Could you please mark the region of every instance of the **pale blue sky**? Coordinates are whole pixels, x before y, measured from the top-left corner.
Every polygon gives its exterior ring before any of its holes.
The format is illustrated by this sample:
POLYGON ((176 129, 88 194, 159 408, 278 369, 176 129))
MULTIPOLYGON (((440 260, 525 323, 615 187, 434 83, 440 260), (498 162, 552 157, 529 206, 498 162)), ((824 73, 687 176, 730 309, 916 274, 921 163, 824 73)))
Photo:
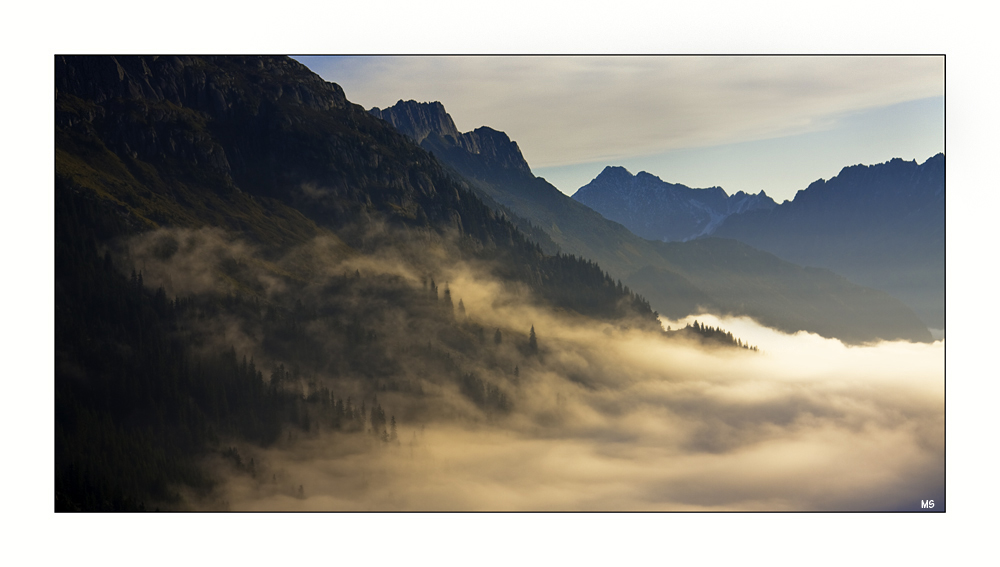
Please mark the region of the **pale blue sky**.
MULTIPOLYGON (((922 162, 939 152, 943 152, 944 112, 944 97, 931 97, 884 107, 863 110, 840 117, 829 129, 788 136, 707 147, 682 148, 663 153, 622 158, 615 165, 622 165, 632 172, 647 171, 667 181, 699 188, 721 185, 730 195, 740 190, 754 194, 763 190, 778 202, 793 198, 796 191, 804 189, 814 180, 832 178, 848 165, 881 163, 895 157, 922 162)), ((533 168, 533 172, 570 194, 593 179, 608 163, 594 162, 543 168, 533 168)))
POLYGON ((297 57, 321 76, 344 87, 348 99, 367 108, 392 106, 397 100, 442 101, 461 132, 485 125, 506 132, 519 146, 533 171, 570 195, 609 165, 623 165, 633 173, 648 171, 666 181, 697 187, 722 186, 728 193, 765 191, 780 203, 819 178, 831 178, 847 165, 880 163, 895 157, 921 162, 944 149, 944 62, 942 57, 409 57, 297 57))

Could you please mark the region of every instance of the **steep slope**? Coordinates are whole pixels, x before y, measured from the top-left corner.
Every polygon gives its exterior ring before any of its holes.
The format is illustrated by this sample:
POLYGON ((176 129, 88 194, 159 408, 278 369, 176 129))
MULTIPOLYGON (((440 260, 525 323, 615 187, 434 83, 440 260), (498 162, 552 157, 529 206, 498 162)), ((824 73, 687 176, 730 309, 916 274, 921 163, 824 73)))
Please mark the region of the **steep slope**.
POLYGON ((578 190, 572 197, 609 219, 622 224, 635 234, 646 239, 668 241, 684 241, 711 233, 730 214, 761 209, 769 210, 777 205, 764 192, 754 195, 739 192, 729 197, 722 188, 693 189, 683 185, 668 183, 646 172, 640 172, 634 176, 622 167, 608 166, 592 181, 578 190))
MULTIPOLYGON (((489 331, 504 333, 503 347, 489 339, 484 317, 498 301, 549 317, 659 333, 657 317, 642 298, 619 286, 594 263, 564 254, 548 255, 419 146, 344 98, 342 91, 286 57, 57 57, 55 63, 55 509, 60 510, 135 510, 184 507, 212 492, 213 476, 203 459, 223 459, 219 466, 259 481, 259 462, 242 460, 236 445, 271 446, 320 429, 347 434, 372 433, 375 444, 392 441, 395 419, 375 398, 389 391, 413 420, 434 412, 470 411, 475 419, 491 419, 509 412, 518 373, 540 367, 548 351, 545 329, 538 320, 489 319, 489 331), (466 290, 476 289, 478 313, 464 303, 442 277, 462 277, 466 290), (450 402, 424 397, 423 386, 455 394, 450 402)), ((301 495, 277 476, 267 488, 301 495)))
MULTIPOLYGON (((562 259, 548 256, 503 216, 478 198, 426 152, 380 120, 347 101, 342 90, 291 59, 266 57, 58 57, 56 61, 57 177, 127 215, 135 231, 163 226, 187 227, 214 226, 246 235, 265 248, 277 251, 312 238, 320 231, 333 231, 350 246, 363 250, 372 246, 371 230, 383 221, 414 229, 457 234, 466 254, 493 263, 498 276, 524 282, 543 297, 585 314, 618 312, 618 297, 609 293, 606 305, 594 305, 591 293, 575 298, 556 282, 570 278, 563 270, 591 273, 591 284, 605 290, 604 274, 578 259, 575 268, 562 259)), ((649 307, 640 307, 640 317, 653 318, 649 307)))
POLYGON ((655 310, 673 318, 706 311, 750 316, 785 332, 806 330, 852 343, 885 339, 930 340, 930 334, 914 313, 893 297, 857 285, 831 272, 808 270, 730 240, 716 239, 709 244, 653 242, 642 238, 564 194, 543 179, 532 175, 517 146, 503 133, 484 127, 457 136, 453 129, 430 130, 427 125, 454 124, 440 103, 399 102, 394 107, 371 111, 399 129, 465 178, 472 180, 476 189, 544 230, 563 251, 592 259, 648 299, 655 310))
POLYGON ((847 167, 829 181, 819 180, 797 193, 794 199, 768 211, 754 211, 728 217, 713 234, 721 237, 737 239, 795 263, 831 269, 861 284, 886 291, 906 303, 931 327, 944 329, 944 211, 945 155, 939 154, 921 164, 895 159, 879 165, 847 167))

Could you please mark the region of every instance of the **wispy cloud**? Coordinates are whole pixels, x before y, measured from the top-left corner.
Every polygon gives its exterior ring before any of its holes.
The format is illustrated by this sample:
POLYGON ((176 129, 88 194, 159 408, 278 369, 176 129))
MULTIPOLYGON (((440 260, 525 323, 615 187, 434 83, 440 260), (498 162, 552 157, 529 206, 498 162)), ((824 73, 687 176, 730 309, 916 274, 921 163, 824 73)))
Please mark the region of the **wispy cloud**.
POLYGON ((366 106, 390 106, 400 99, 441 100, 463 132, 485 125, 508 132, 518 143, 532 167, 547 167, 597 161, 615 161, 632 156, 654 154, 682 148, 714 146, 813 132, 831 127, 840 115, 944 94, 944 63, 942 57, 424 57, 300 58, 327 79, 342 84, 350 100, 366 106))

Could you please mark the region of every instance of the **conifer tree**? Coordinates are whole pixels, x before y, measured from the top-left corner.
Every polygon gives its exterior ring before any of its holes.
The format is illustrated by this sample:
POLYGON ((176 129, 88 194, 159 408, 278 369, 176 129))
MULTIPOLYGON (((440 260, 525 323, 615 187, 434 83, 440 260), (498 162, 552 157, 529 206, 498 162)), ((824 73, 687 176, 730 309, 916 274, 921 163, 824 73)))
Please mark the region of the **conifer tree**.
POLYGON ((532 353, 537 353, 538 349, 537 340, 535 332, 533 325, 531 326, 529 337, 529 348, 532 353))
POLYGON ((444 292, 443 298, 445 307, 449 312, 452 311, 453 307, 450 290, 446 282, 446 286, 444 292))

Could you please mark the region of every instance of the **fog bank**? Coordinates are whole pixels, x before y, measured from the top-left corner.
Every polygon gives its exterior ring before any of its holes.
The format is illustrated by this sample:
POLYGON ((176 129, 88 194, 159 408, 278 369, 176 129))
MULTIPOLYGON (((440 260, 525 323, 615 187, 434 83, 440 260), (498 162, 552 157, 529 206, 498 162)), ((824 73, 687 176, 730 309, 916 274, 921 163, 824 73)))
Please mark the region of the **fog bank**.
MULTIPOLYGON (((501 419, 476 418, 475 408, 466 408, 461 417, 400 424, 398 445, 333 432, 321 433, 281 448, 246 450, 273 471, 271 483, 233 474, 223 490, 228 509, 276 510, 918 510, 920 500, 934 499, 942 509, 944 463, 943 340, 933 344, 887 343, 866 347, 846 347, 837 341, 803 333, 790 337, 744 320, 700 317, 700 322, 721 326, 761 348, 761 353, 702 349, 690 344, 668 343, 653 337, 582 326, 533 313, 549 351, 543 362, 524 366, 512 414, 501 419)), ((462 406, 461 397, 443 387, 434 403, 462 406)), ((520 307, 490 312, 496 318, 526 316, 520 307)))

